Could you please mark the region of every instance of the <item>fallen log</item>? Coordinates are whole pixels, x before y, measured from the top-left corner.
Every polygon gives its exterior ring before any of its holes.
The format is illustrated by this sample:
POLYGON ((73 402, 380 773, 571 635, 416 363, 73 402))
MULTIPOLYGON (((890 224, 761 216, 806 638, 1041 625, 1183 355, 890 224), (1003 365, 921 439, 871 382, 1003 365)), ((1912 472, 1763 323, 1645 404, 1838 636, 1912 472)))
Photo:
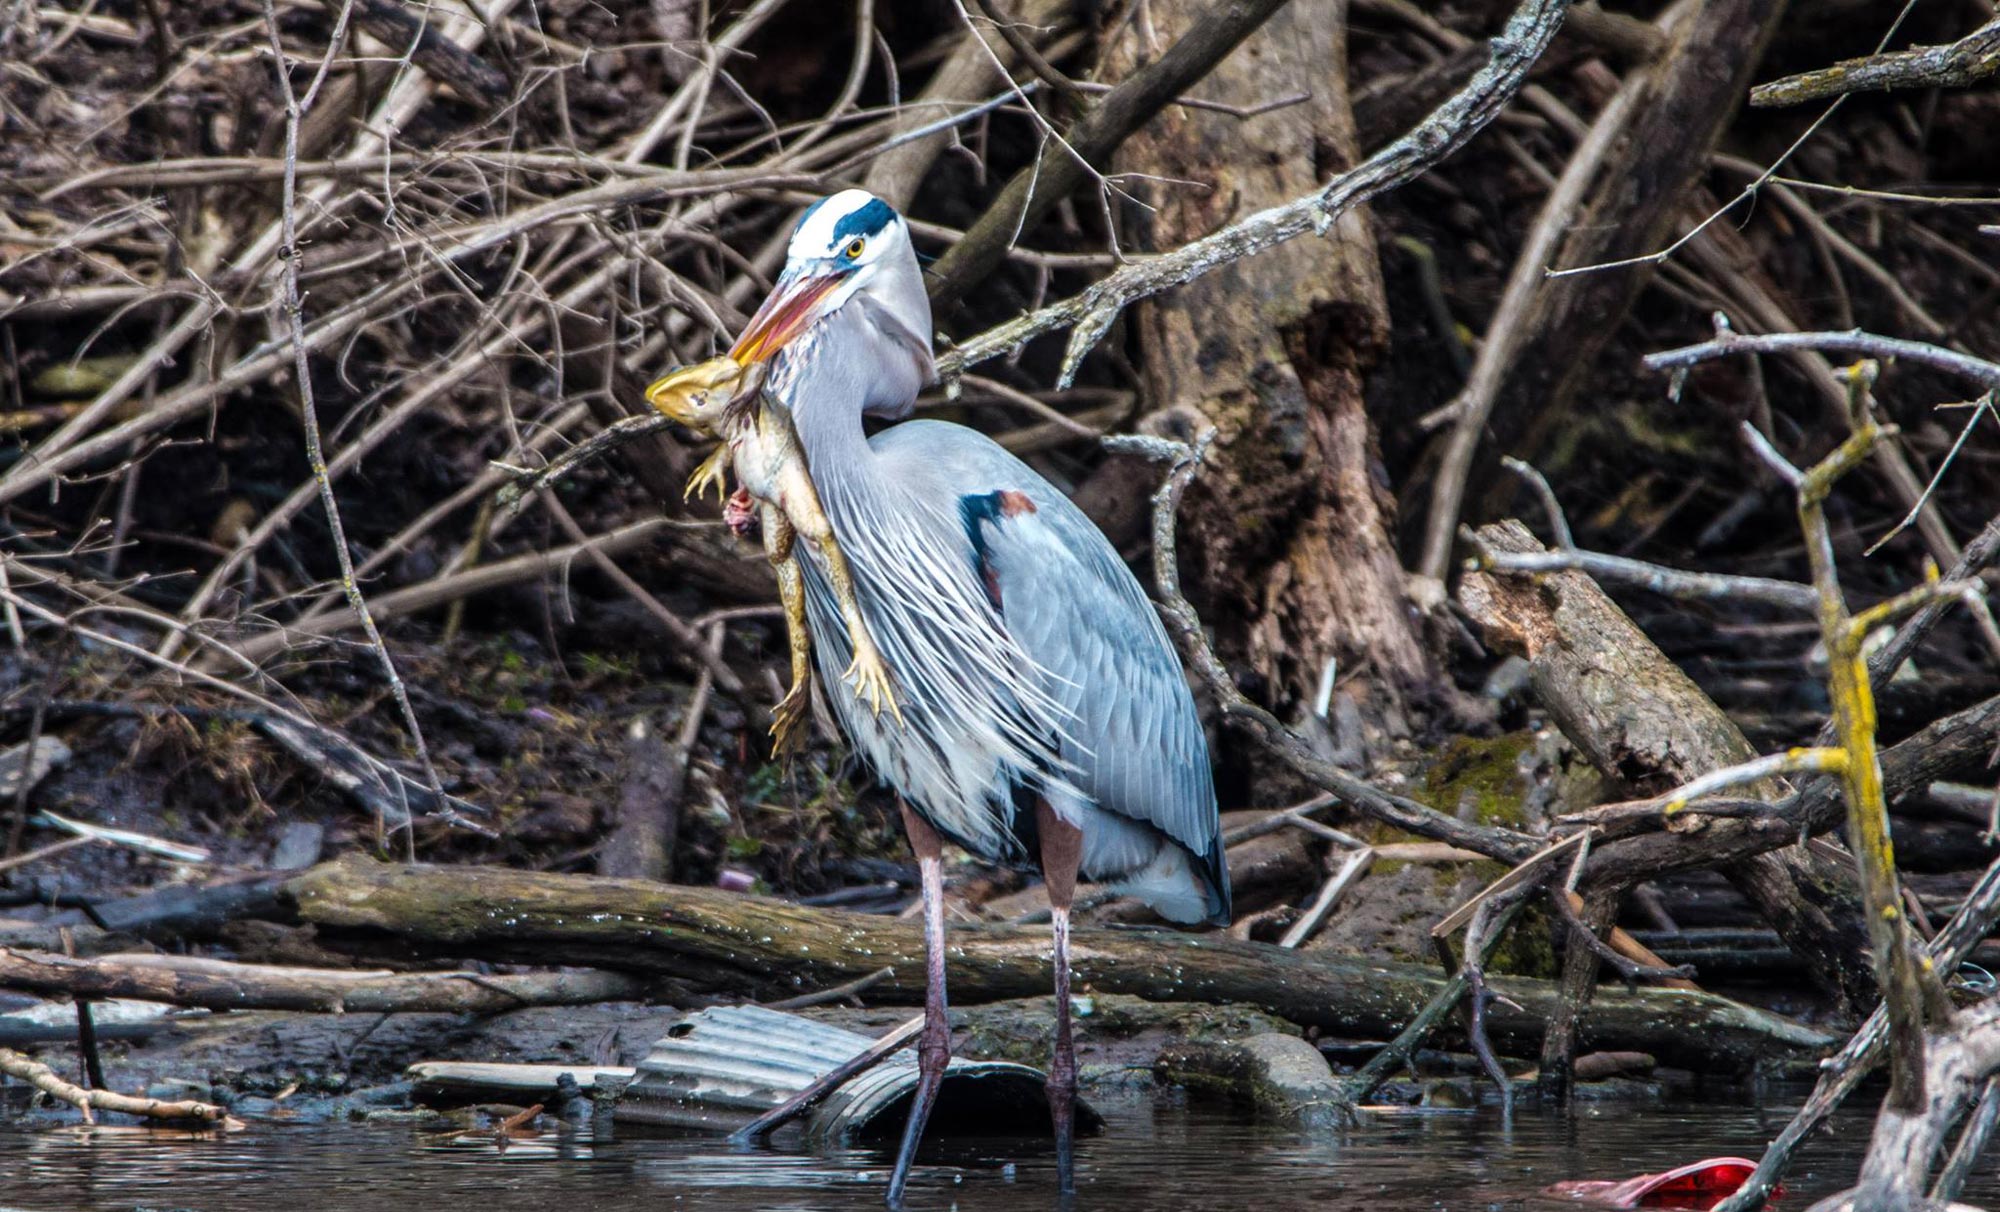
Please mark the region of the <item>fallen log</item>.
POLYGON ((0 989, 91 999, 132 999, 219 1010, 278 1010, 344 1013, 494 1013, 534 1006, 573 1005, 644 999, 648 983, 630 975, 600 970, 515 974, 366 972, 247 964, 185 956, 124 954, 86 960, 0 948, 0 989))
MULTIPOLYGON (((891 969, 870 993, 878 1001, 914 1003, 922 996, 925 972, 920 932, 916 923, 818 910, 756 897, 645 882, 489 868, 385 865, 354 856, 313 868, 286 885, 301 914, 327 946, 380 947, 385 941, 422 952, 530 962, 580 964, 673 977, 695 988, 759 997, 784 996, 891 969)), ((1079 929, 1072 938, 1073 962, 1079 983, 1099 993, 1122 993, 1162 1002, 1244 1003, 1299 1024, 1347 1035, 1379 1038, 1392 1034, 1440 990, 1442 978, 1417 966, 1290 950, 1220 936, 1079 929)), ((1604 990, 1585 1018, 1580 1035, 1591 1049, 1648 1051, 1667 1063, 1710 1071, 1745 1071, 1763 1061, 1804 1058, 1834 1041, 1822 1032, 1709 995, 1663 989, 1625 993, 1604 990)), ((1047 931, 995 924, 953 925, 947 963, 952 996, 963 1004, 1046 994, 1051 987, 1047 931)), ((1558 1000, 1551 982, 1497 977, 1489 1030, 1498 1045, 1532 1053, 1558 1000)))
MULTIPOLYGON (((1528 577, 1488 572, 1467 573, 1461 584, 1460 599, 1491 645, 1526 657, 1537 697, 1567 738, 1607 777, 1635 796, 1660 794, 1702 775, 1755 758, 1756 752, 1734 722, 1636 626, 1587 573, 1566 571, 1528 577)), ((1863 913, 1852 871, 1803 846, 1737 858, 1718 867, 1801 957, 1816 981, 1848 1011, 1872 1005, 1877 993, 1866 953, 1863 913)), ((1476 536, 1484 550, 1509 553, 1540 552, 1543 547, 1520 522, 1511 520, 1481 527, 1476 536)), ((1776 801, 1787 789, 1772 779, 1745 789, 1756 798, 1776 801)), ((1622 885, 1590 880, 1585 885, 1621 889, 1622 885)), ((1706 822, 1689 819, 1679 827, 1695 830, 1706 822)), ((1676 833, 1675 843, 1687 844, 1688 833, 1676 833)))
POLYGON ((93 954, 130 946, 135 938, 166 945, 213 937, 226 923, 246 918, 275 916, 279 909, 279 879, 263 876, 202 886, 170 885, 127 898, 97 902, 87 911, 72 908, 35 922, 0 923, 0 945, 62 951, 73 945, 80 953, 93 954))

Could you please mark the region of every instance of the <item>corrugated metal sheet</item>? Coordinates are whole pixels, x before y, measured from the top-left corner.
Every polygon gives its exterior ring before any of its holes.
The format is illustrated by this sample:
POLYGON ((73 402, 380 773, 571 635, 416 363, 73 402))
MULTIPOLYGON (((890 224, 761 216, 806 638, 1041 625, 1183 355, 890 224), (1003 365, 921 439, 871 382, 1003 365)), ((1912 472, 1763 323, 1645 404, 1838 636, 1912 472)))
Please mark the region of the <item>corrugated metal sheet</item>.
MULTIPOLYGON (((656 1043, 616 1108, 617 1121, 723 1133, 733 1131, 776 1106, 870 1046, 870 1038, 796 1015, 753 1006, 711 1008, 686 1017, 656 1043)), ((942 1136, 960 1125, 981 1135, 1037 1134, 1049 1131, 1042 1072, 1021 1064, 953 1058, 932 1126, 942 1136)), ((902 1103, 915 1087, 918 1067, 913 1053, 905 1051, 846 1083, 823 1100, 806 1119, 805 1136, 815 1143, 839 1143, 866 1129, 871 1122, 902 1103)), ((1079 1100, 1078 1130, 1094 1132, 1102 1120, 1079 1100)), ((900 1113, 891 1127, 901 1130, 900 1113)))

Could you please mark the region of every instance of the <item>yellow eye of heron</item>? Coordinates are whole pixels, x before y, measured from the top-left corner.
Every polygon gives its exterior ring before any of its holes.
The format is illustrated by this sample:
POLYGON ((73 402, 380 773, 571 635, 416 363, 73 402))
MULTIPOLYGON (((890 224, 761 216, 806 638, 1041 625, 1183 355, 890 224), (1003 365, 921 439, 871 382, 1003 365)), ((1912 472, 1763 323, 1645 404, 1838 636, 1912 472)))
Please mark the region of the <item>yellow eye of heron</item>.
POLYGON ((864 250, 865 242, 862 238, 856 237, 846 247, 843 254, 850 260, 857 259, 864 250))

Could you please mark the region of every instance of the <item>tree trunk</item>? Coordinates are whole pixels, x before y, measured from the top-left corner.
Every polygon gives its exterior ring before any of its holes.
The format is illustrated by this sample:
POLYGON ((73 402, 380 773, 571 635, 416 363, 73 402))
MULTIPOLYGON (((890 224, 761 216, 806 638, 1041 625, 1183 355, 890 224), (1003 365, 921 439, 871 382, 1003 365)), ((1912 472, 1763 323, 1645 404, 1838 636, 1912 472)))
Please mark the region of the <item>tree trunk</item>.
MULTIPOLYGON (((1328 661, 1371 675, 1345 684, 1373 698, 1363 715, 1400 729, 1411 693, 1438 681, 1406 600, 1403 572, 1391 543, 1393 499, 1381 481, 1374 434, 1363 406, 1363 378, 1384 349, 1388 328, 1386 301, 1369 220, 1359 211, 1345 216, 1325 237, 1238 262, 1133 310, 1152 406, 1194 408, 1219 431, 1211 460, 1183 513, 1181 550, 1191 590, 1218 634, 1220 651, 1264 679, 1263 697, 1278 704, 1310 698, 1328 661)), ((1303 93, 1309 100, 1246 119, 1210 110, 1171 106, 1125 145, 1116 161, 1126 188, 1154 208, 1141 219, 1143 247, 1164 250, 1209 233, 1240 215, 1302 195, 1359 158, 1346 89, 1345 0, 1294 0, 1203 81, 1202 97, 1247 108, 1303 93)), ((1207 0, 1151 0, 1147 22, 1129 21, 1106 52, 1109 76, 1125 76, 1174 40, 1207 6, 1207 0)))
MULTIPOLYGON (((869 998, 908 1004, 922 999, 927 972, 918 923, 829 911, 707 889, 493 868, 388 865, 351 857, 314 868, 287 885, 301 912, 329 945, 382 945, 497 960, 590 965, 672 979, 692 988, 763 997, 796 995, 890 969, 869 998)), ((1072 962, 1080 985, 1155 1001, 1237 1003, 1259 1007, 1293 1022, 1362 1038, 1390 1036, 1434 998, 1444 981, 1428 967, 1298 951, 1211 935, 1079 929, 1073 934, 1072 962)), ((1651 990, 1627 993, 1606 989, 1583 1018, 1581 1038, 1591 1048, 1643 1051, 1693 1069, 1737 1072, 1772 1058, 1800 1059, 1833 1042, 1821 1032, 1708 994, 1651 990)), ((953 924, 945 959, 951 996, 961 1004, 1046 994, 1052 980, 1046 928, 953 924)), ((1531 1054, 1560 1000, 1553 982, 1496 977, 1489 1028, 1496 1045, 1531 1054)))
MULTIPOLYGON (((1743 96, 1785 8, 1783 0, 1703 0, 1682 22, 1627 136, 1606 158, 1595 191, 1553 262, 1573 269, 1646 256, 1670 244, 1696 183, 1743 96)), ((1622 323, 1656 267, 1637 263, 1549 282, 1527 323, 1536 336, 1519 354, 1509 390, 1491 419, 1494 452, 1520 451, 1531 457, 1562 421, 1593 364, 1622 323)))

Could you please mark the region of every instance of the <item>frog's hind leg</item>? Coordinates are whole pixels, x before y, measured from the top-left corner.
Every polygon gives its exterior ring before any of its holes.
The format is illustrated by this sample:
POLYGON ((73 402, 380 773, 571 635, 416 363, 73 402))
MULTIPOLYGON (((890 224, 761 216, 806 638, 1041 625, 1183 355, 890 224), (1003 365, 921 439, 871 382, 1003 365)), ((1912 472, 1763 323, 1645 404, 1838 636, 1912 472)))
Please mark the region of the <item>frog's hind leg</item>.
POLYGON ((803 746, 803 739, 798 730, 809 706, 811 678, 810 659, 810 637, 806 621, 804 588, 791 524, 780 509, 765 503, 762 516, 766 551, 778 580, 790 652, 791 685, 783 699, 774 708, 771 729, 774 754, 788 756, 803 746))
POLYGON ((792 526, 814 544, 822 555, 828 582, 848 631, 854 658, 842 676, 851 685, 858 699, 879 716, 886 709, 901 724, 902 717, 889 672, 876 646, 860 609, 851 571, 802 462, 794 460, 782 473, 785 515, 792 526))

